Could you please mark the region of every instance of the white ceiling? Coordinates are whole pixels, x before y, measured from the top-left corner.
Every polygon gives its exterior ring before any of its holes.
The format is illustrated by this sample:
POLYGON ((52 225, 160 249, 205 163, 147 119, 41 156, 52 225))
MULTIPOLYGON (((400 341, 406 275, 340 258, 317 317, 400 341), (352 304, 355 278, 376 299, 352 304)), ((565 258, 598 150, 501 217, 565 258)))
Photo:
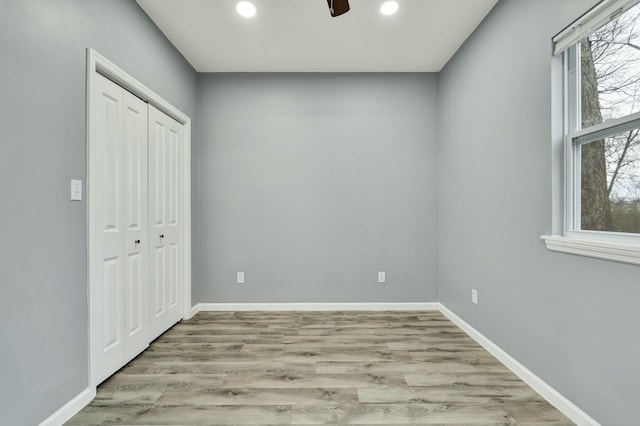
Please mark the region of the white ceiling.
POLYGON ((248 19, 238 15, 235 9, 237 0, 135 0, 198 72, 438 72, 442 68, 488 13, 498 0, 397 0, 401 8, 394 16, 380 15, 379 7, 383 0, 350 0, 351 11, 339 17, 331 18, 326 0, 252 0, 258 10, 256 16, 248 19))

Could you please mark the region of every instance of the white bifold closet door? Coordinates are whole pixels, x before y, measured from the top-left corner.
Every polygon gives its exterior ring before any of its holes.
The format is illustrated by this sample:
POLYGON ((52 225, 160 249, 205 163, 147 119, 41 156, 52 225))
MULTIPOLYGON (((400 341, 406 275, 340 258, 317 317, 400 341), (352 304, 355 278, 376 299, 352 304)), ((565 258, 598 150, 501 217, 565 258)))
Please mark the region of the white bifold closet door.
POLYGON ((94 338, 94 378, 98 384, 123 366, 149 345, 148 278, 148 255, 149 249, 148 226, 148 107, 146 103, 101 75, 97 75, 95 114, 95 151, 97 170, 95 181, 95 290, 94 307, 96 324, 92 324, 92 332, 97 334, 94 338))
POLYGON ((182 239, 182 213, 183 195, 181 190, 183 175, 182 159, 183 143, 183 126, 179 123, 153 106, 149 106, 149 215, 150 261, 149 277, 150 289, 150 336, 152 341, 182 318, 182 294, 180 282, 183 275, 183 259, 184 253, 182 239))

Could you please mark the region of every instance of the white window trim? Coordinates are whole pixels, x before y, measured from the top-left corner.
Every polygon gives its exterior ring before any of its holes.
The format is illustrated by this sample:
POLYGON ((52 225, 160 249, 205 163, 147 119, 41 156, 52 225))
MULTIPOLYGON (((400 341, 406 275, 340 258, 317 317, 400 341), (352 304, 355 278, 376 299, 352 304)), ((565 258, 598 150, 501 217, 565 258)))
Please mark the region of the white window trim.
MULTIPOLYGON (((569 83, 578 79, 569 79, 569 74, 580 74, 578 49, 569 49, 564 52, 563 80, 564 114, 564 128, 567 129, 564 144, 564 222, 562 235, 544 235, 540 237, 545 243, 547 249, 559 252, 633 264, 640 265, 640 234, 580 230, 580 215, 579 210, 580 202, 579 183, 581 174, 579 157, 577 158, 578 151, 575 147, 578 139, 604 131, 624 128, 640 121, 640 112, 616 119, 606 121, 590 128, 577 130, 581 114, 579 108, 580 104, 578 87, 573 87, 569 83), (570 108, 571 99, 576 108, 570 108)), ((638 2, 634 1, 627 4, 638 2)))
POLYGON ((584 256, 619 262, 640 265, 640 246, 622 244, 564 236, 556 236, 544 235, 540 238, 545 242, 546 248, 552 251, 584 256))
POLYGON ((592 8, 552 38, 554 55, 560 54, 583 38, 635 5, 638 0, 602 0, 592 8))

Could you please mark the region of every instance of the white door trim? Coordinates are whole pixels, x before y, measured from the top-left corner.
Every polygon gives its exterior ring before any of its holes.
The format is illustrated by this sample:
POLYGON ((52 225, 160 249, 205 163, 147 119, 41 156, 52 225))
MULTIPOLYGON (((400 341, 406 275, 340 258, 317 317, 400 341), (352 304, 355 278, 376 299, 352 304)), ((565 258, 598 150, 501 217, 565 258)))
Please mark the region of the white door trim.
POLYGON ((183 186, 183 221, 184 263, 182 282, 183 282, 183 315, 185 319, 192 317, 191 300, 191 119, 164 99, 93 49, 87 48, 86 101, 86 117, 87 125, 86 129, 87 181, 86 187, 87 211, 87 292, 88 320, 89 388, 95 392, 97 384, 94 379, 93 368, 93 342, 94 334, 91 329, 96 323, 93 317, 94 311, 94 292, 96 266, 94 261, 95 247, 95 178, 94 174, 96 169, 94 124, 96 73, 100 73, 129 91, 170 116, 183 125, 184 132, 183 157, 183 169, 184 173, 183 186))

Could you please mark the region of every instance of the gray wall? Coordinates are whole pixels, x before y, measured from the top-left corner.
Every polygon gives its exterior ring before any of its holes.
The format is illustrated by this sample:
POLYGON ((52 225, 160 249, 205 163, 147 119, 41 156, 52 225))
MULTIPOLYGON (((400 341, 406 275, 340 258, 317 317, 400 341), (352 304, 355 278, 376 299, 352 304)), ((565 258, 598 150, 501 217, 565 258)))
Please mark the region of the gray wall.
POLYGON ((200 74, 197 217, 198 290, 201 302, 416 302, 437 301, 437 76, 433 74, 200 74), (246 284, 236 284, 236 271, 246 272, 246 284), (377 284, 378 270, 387 272, 387 284, 377 284))
POLYGON ((0 127, 4 128, 0 153, 0 221, 3 225, 0 241, 0 399, 0 424, 35 426, 87 387, 87 311, 85 202, 69 202, 69 178, 85 179, 85 48, 94 48, 189 115, 195 116, 196 74, 132 0, 3 0, 0 15, 0 51, 2 55, 0 70, 0 127))
POLYGON ((595 2, 574 0, 501 0, 488 17, 440 74, 439 137, 440 167, 440 301, 604 425, 637 424, 640 395, 640 350, 639 267, 547 251, 538 237, 552 232, 552 198, 561 182, 552 182, 551 61, 550 38, 595 2), (471 305, 471 288, 479 290, 479 305, 471 305))

